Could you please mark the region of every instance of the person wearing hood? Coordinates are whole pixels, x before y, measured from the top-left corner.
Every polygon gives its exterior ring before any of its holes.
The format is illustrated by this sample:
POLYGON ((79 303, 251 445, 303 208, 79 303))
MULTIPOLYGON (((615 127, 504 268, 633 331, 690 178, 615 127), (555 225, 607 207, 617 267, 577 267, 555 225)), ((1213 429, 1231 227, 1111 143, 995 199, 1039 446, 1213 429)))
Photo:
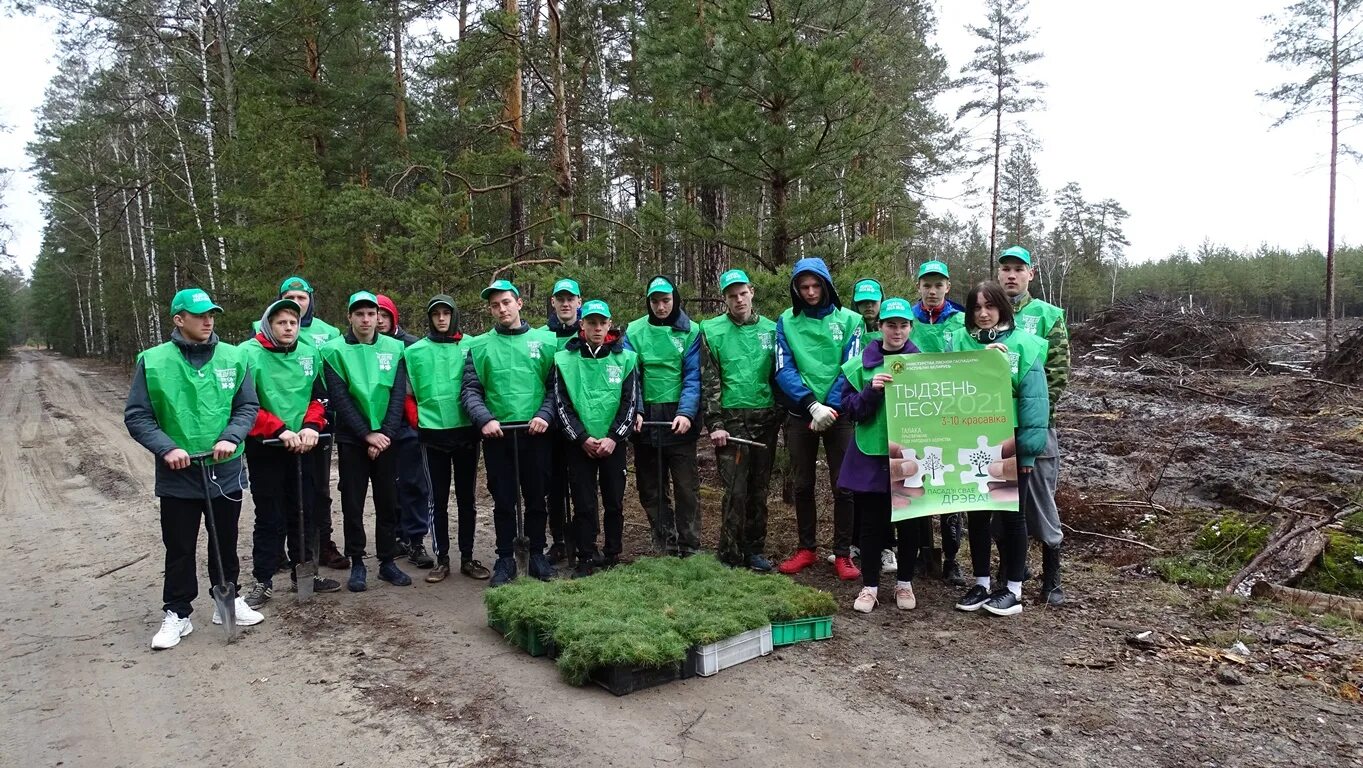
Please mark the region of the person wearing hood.
POLYGON ((508 584, 518 575, 514 544, 517 536, 516 507, 524 499, 524 532, 529 540, 529 576, 548 581, 556 572, 545 554, 547 517, 545 483, 550 457, 547 431, 554 418, 553 395, 549 382, 557 341, 551 332, 531 328, 522 318, 523 303, 518 288, 508 280, 498 279, 480 293, 495 323, 489 331, 471 340, 463 371, 460 402, 482 436, 488 489, 493 499, 497 559, 494 563, 490 587, 508 584), (524 434, 509 433, 502 425, 524 427, 524 434))
MULTIPOLYGON (((202 289, 190 287, 175 293, 170 308, 174 329, 169 340, 139 354, 125 406, 124 421, 130 436, 155 456, 155 495, 159 498, 162 541, 165 548, 161 625, 150 643, 155 650, 173 647, 192 631, 192 603, 198 594, 196 552, 200 522, 206 512, 202 472, 190 455, 209 454, 212 510, 218 541, 210 535, 207 544, 210 580, 217 587, 219 575, 234 591, 239 574, 237 535, 245 471, 240 456, 259 407, 247 362, 237 347, 220 341, 214 330, 216 315, 222 311, 202 289)), ((250 626, 264 619, 237 596, 234 613, 238 626, 250 626)), ((222 623, 215 606, 213 623, 222 623)))
MULTIPOLYGON (((944 351, 948 338, 964 325, 965 316, 962 308, 948 298, 950 287, 949 270, 944 262, 933 260, 922 263, 917 272, 917 284, 919 299, 912 307, 913 321, 910 339, 918 349, 924 352, 936 353, 944 351)), ((936 552, 932 550, 931 518, 922 518, 920 543, 924 546, 919 555, 929 568, 940 573, 945 581, 954 586, 965 586, 965 581, 956 558, 960 548, 962 528, 960 513, 938 516, 942 546, 940 563, 935 562, 936 552)))
POLYGON ((721 274, 719 285, 726 307, 726 314, 701 322, 705 361, 703 372, 706 400, 705 421, 715 453, 718 472, 723 484, 722 517, 717 553, 720 560, 733 567, 745 567, 764 573, 773 570, 765 552, 768 511, 767 500, 770 476, 783 416, 772 393, 775 353, 775 322, 756 312, 754 287, 745 271, 733 268, 721 274), (730 437, 762 444, 760 448, 731 441, 730 437))
POLYGON ((1055 497, 1058 480, 1060 457, 1055 420, 1056 407, 1067 386, 1071 365, 1069 334, 1063 309, 1031 296, 1030 285, 1035 276, 1031 253, 1021 246, 1011 246, 999 256, 998 279, 1013 305, 1017 328, 1040 338, 1047 344, 1045 367, 1050 409, 1050 421, 1046 448, 1038 455, 1034 472, 1027 478, 1031 502, 1029 508, 1028 531, 1043 544, 1042 598, 1050 605, 1062 605, 1065 596, 1061 583, 1061 550, 1064 536, 1055 497))
MULTIPOLYGON (((422 452, 417 430, 417 416, 409 391, 404 410, 404 422, 398 432, 394 447, 397 463, 397 495, 399 511, 397 542, 399 550, 406 553, 408 562, 422 569, 434 567, 435 561, 425 548, 424 537, 432 526, 432 511, 431 492, 422 460, 422 452)), ((378 294, 378 333, 400 340, 408 349, 421 339, 405 330, 400 326, 400 314, 394 302, 384 294, 378 294)))
POLYGON ((671 281, 660 275, 651 279, 646 292, 647 314, 629 323, 621 343, 638 354, 641 372, 642 408, 636 419, 635 459, 636 483, 641 504, 650 516, 653 546, 656 552, 680 556, 692 555, 700 549, 699 484, 695 444, 701 429, 698 420, 701 403, 701 354, 700 329, 683 311, 681 296, 671 281), (643 421, 670 423, 670 427, 641 427, 643 421))
MULTIPOLYGON (((911 321, 910 304, 902 298, 888 298, 881 303, 877 322, 883 336, 866 344, 859 355, 843 363, 842 417, 855 424, 854 436, 845 453, 838 479, 839 487, 853 494, 861 524, 860 539, 866 552, 885 550, 889 532, 894 529, 899 551, 895 600, 898 609, 911 610, 917 606, 912 584, 918 541, 918 528, 913 521, 891 522, 891 459, 888 435, 885 387, 894 380, 885 358, 891 355, 915 354, 919 351, 909 340, 911 321)), ((861 572, 863 587, 853 604, 854 610, 868 614, 877 605, 881 568, 865 567, 861 572)))
POLYGON ((433 543, 436 563, 425 579, 431 583, 442 581, 450 574, 449 503, 452 480, 458 509, 457 538, 461 563, 460 572, 471 579, 489 579, 490 571, 473 555, 476 518, 476 481, 479 453, 478 434, 460 402, 460 393, 468 343, 458 328, 458 311, 452 298, 445 294, 437 294, 426 305, 429 329, 426 337, 406 349, 405 358, 410 385, 408 416, 419 432, 421 462, 432 497, 434 517, 433 543))
MULTIPOLYGON (((567 475, 568 459, 578 449, 557 431, 551 439, 551 465, 547 491, 548 523, 552 543, 548 551, 549 560, 556 564, 565 559, 575 540, 575 533, 568 521, 570 490, 567 475)), ((548 322, 544 329, 553 332, 557 339, 557 351, 563 350, 570 341, 579 335, 582 301, 580 285, 574 278, 560 278, 552 287, 548 322)))
POLYGON ((568 455, 570 486, 576 511, 576 578, 589 575, 599 568, 617 565, 623 548, 623 500, 627 476, 625 439, 632 433, 639 399, 638 354, 623 347, 621 330, 612 327, 610 307, 603 301, 593 299, 582 306, 581 333, 556 354, 553 381, 556 420, 561 434, 574 448, 568 455), (598 552, 598 491, 604 514, 604 548, 598 552))
POLYGON ((798 549, 777 568, 790 576, 816 563, 817 514, 815 487, 818 449, 822 439, 834 498, 834 570, 841 580, 854 580, 861 576, 851 557, 854 515, 852 494, 838 486, 839 470, 853 431, 851 423, 839 418, 843 377, 841 366, 858 347, 863 318, 842 306, 825 262, 819 258, 805 258, 795 263, 790 284, 791 307, 783 312, 776 324, 776 373, 777 395, 787 408, 786 443, 790 458, 798 533, 798 549))
MULTIPOLYGON (((313 485, 312 490, 314 513, 318 524, 321 543, 320 563, 330 568, 345 569, 349 567, 349 561, 339 550, 334 541, 331 513, 332 508, 331 487, 332 444, 328 443, 309 453, 312 464, 313 485)), ((281 282, 277 298, 294 301, 300 308, 298 342, 318 350, 330 340, 340 337, 340 330, 315 315, 315 290, 308 280, 300 276, 290 275, 281 282)), ((254 321, 252 333, 257 334, 262 330, 262 321, 254 321)), ((328 422, 334 421, 334 414, 328 413, 328 422)))
MULTIPOLYGON (((245 450, 255 514, 251 567, 256 582, 245 595, 246 604, 256 609, 273 597, 273 577, 279 565, 279 554, 287 544, 287 557, 296 587, 296 565, 312 559, 310 532, 315 528, 312 493, 313 456, 326 422, 323 401, 326 396, 321 377, 321 357, 317 349, 299 340, 300 305, 288 298, 270 303, 259 322, 260 332, 239 347, 247 362, 260 404, 245 450), (303 530, 299 531, 296 510, 303 508, 303 530), (264 444, 264 440, 278 440, 280 445, 264 444), (301 468, 302 488, 297 482, 301 468)), ((336 592, 341 585, 333 579, 316 577, 313 584, 315 592, 336 592)))
POLYGON ((375 552, 380 564, 379 578, 398 586, 411 585, 411 579, 395 564, 398 517, 396 491, 397 461, 393 443, 401 430, 408 383, 403 357, 404 347, 399 340, 377 332, 379 301, 373 293, 359 290, 348 299, 349 332, 322 347, 323 375, 337 419, 332 429, 339 456, 339 479, 344 527, 345 553, 352 561, 347 587, 353 593, 367 590, 367 570, 364 562, 366 542, 364 515, 366 496, 372 484, 375 513, 375 552))

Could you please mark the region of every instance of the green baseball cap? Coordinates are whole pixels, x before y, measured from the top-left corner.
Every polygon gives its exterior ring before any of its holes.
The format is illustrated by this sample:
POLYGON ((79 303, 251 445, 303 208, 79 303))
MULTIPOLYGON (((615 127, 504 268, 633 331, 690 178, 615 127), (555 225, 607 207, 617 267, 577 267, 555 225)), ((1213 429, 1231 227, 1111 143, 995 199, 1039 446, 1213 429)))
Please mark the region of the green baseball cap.
POLYGON ((673 293, 675 289, 672 283, 667 279, 663 277, 656 277, 650 283, 646 294, 650 296, 656 293, 673 293))
POLYGON ((608 304, 604 301, 598 299, 594 299, 583 304, 581 311, 581 317, 585 318, 592 315, 598 315, 608 319, 611 319, 611 312, 608 304))
POLYGON ((917 278, 921 279, 926 276, 932 274, 939 274, 944 277, 949 279, 950 277, 947 265, 943 261, 932 260, 923 263, 919 268, 917 274, 917 278))
POLYGON ((582 296, 579 284, 576 280, 569 278, 559 279, 554 285, 550 295, 555 295, 566 292, 578 297, 582 296))
POLYGON ((358 306, 366 304, 370 305, 377 310, 378 306, 378 300, 376 295, 371 292, 362 290, 354 293, 349 297, 347 304, 347 313, 353 312, 358 306))
POLYGON ((289 276, 281 282, 279 290, 280 296, 291 290, 301 290, 311 294, 315 291, 307 280, 300 276, 289 276))
POLYGON ((877 280, 868 278, 857 281, 854 287, 853 304, 857 304, 863 301, 879 301, 883 299, 883 290, 881 285, 877 280))
POLYGON ((172 316, 183 311, 198 315, 212 311, 223 312, 222 308, 213 302, 209 295, 201 289, 196 287, 189 287, 181 290, 174 295, 170 308, 172 316))
POLYGON ((912 322, 913 319, 910 304, 907 300, 897 297, 893 297, 882 301, 878 318, 881 321, 894 318, 901 319, 912 322))
POLYGON ((283 309, 291 309, 300 315, 303 313, 301 307, 296 301, 289 299, 279 299, 269 305, 265 313, 265 319, 270 319, 279 311, 283 309))
POLYGON ((503 279, 499 279, 494 281, 480 292, 480 296, 483 300, 487 300, 491 294, 497 292, 508 291, 518 298, 520 297, 519 291, 514 284, 507 280, 503 279))
POLYGON ((1032 258, 1030 252, 1026 249, 1020 246, 1012 246, 1007 249, 1000 255, 998 260, 1000 263, 1009 258, 1014 258, 1018 259, 1028 266, 1032 266, 1032 258))
POLYGON ((732 285, 741 283, 750 285, 751 281, 746 272, 740 269, 731 269, 721 274, 719 281, 719 287, 721 292, 723 292, 732 285))

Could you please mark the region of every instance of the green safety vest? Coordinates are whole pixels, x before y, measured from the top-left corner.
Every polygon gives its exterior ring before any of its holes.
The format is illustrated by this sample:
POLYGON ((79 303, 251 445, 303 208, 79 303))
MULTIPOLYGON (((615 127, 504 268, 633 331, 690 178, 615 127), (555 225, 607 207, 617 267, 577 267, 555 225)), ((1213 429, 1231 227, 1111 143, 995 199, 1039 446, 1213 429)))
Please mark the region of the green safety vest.
POLYGON ((599 439, 607 436, 612 421, 619 408, 624 382, 637 367, 638 355, 629 349, 615 352, 601 358, 584 357, 579 350, 562 350, 555 354, 554 361, 562 377, 572 405, 582 422, 588 436, 599 439))
MULTIPOLYGON (((870 456, 888 456, 888 433, 886 407, 882 406, 877 411, 874 418, 868 422, 859 422, 855 424, 854 435, 858 449, 864 454, 870 456)), ((848 381, 858 392, 862 392, 876 374, 888 371, 888 362, 897 355, 885 356, 882 366, 872 369, 864 368, 860 357, 850 359, 843 364, 841 369, 848 381)))
POLYGON ((803 383, 821 403, 826 400, 840 370, 843 350, 850 339, 862 330, 863 322, 860 315, 846 308, 840 308, 819 319, 810 318, 806 313, 796 314, 790 308, 781 314, 781 323, 786 340, 803 383))
POLYGON ((774 407, 775 401, 771 383, 775 358, 775 321, 760 316, 755 323, 737 325, 726 314, 701 322, 701 329, 706 346, 719 365, 721 385, 721 407, 736 409, 764 409, 774 407))
POLYGON ((909 339, 921 352, 938 353, 945 351, 947 338, 957 330, 964 327, 964 312, 955 312, 947 318, 945 322, 933 324, 921 321, 916 319, 912 322, 909 339))
MULTIPOLYGON (((343 335, 339 329, 314 316, 310 325, 306 327, 300 326, 298 340, 300 344, 309 345, 318 350, 328 342, 343 335)), ((259 333, 261 329, 261 322, 257 320, 252 323, 253 333, 259 333)))
POLYGON ((323 346, 320 352, 323 358, 347 384, 349 393, 360 411, 368 419, 370 431, 378 431, 386 414, 398 366, 404 355, 404 344, 395 338, 376 333, 374 344, 347 343, 344 337, 334 339, 323 346))
POLYGON ((475 338, 468 351, 485 394, 485 403, 495 419, 502 422, 525 422, 534 417, 544 400, 547 380, 553 364, 553 356, 557 349, 556 338, 552 332, 536 328, 519 334, 501 334, 494 328, 475 338))
POLYGON ((261 408, 277 416, 288 430, 295 432, 302 428, 304 418, 311 402, 314 384, 320 374, 321 358, 317 349, 300 343, 290 352, 273 352, 264 348, 254 337, 238 346, 249 366, 261 408))
MULTIPOLYGON (((236 346, 219 341, 215 346, 212 358, 199 369, 193 368, 174 342, 166 342, 143 352, 138 356, 143 365, 149 395, 158 426, 182 449, 191 454, 209 453, 227 427, 231 416, 233 401, 248 374, 248 363, 236 346)), ((240 456, 244 449, 244 443, 238 445, 236 451, 226 461, 240 456)))
MULTIPOLYGON (((1039 360, 1044 361, 1049 345, 1042 339, 1015 329, 1003 338, 996 341, 1008 347, 1008 358, 1015 402, 1020 390, 1022 378, 1039 360)), ((951 351, 955 352, 983 350, 987 348, 987 343, 981 343, 973 338, 964 327, 953 333, 950 341, 951 351)))
POLYGON ((626 337, 631 348, 636 351, 643 366, 644 398, 645 403, 676 403, 680 400, 682 385, 682 370, 685 354, 700 334, 699 324, 692 322, 686 332, 679 331, 670 326, 652 325, 648 315, 629 323, 626 330, 626 337))
POLYGON ((1032 298, 1021 308, 1015 312, 1014 323, 1017 328, 1044 339, 1049 337, 1055 325, 1064 322, 1064 310, 1056 306, 1038 299, 1032 298))
POLYGON ((436 342, 426 337, 406 349, 404 355, 410 385, 417 407, 419 427, 429 429, 452 429, 471 425, 471 421, 462 406, 460 399, 467 344, 459 342, 436 342))

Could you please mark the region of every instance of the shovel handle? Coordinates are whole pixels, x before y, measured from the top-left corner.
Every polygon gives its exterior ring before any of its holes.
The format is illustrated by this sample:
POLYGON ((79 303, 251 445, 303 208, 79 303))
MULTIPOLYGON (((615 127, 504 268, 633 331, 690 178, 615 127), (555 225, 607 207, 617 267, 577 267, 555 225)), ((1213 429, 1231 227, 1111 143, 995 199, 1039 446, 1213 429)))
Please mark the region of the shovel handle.
POLYGON ((766 450, 768 446, 766 444, 756 441, 729 436, 726 441, 736 443, 743 445, 766 450))

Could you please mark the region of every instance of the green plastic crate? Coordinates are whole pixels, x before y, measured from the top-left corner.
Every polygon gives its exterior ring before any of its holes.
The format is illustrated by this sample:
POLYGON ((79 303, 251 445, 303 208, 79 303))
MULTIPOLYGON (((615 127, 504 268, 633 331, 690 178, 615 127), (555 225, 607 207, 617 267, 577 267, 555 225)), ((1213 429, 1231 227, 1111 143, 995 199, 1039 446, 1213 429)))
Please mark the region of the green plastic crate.
POLYGON ((832 638, 832 616, 813 617, 784 621, 773 621, 771 625, 773 642, 773 646, 777 647, 789 645, 812 640, 823 640, 832 638))
POLYGON ((488 625, 504 637, 507 641, 524 650, 533 657, 540 657, 552 653, 552 642, 545 640, 538 631, 532 628, 527 628, 517 631, 509 631, 504 623, 488 619, 488 625))

